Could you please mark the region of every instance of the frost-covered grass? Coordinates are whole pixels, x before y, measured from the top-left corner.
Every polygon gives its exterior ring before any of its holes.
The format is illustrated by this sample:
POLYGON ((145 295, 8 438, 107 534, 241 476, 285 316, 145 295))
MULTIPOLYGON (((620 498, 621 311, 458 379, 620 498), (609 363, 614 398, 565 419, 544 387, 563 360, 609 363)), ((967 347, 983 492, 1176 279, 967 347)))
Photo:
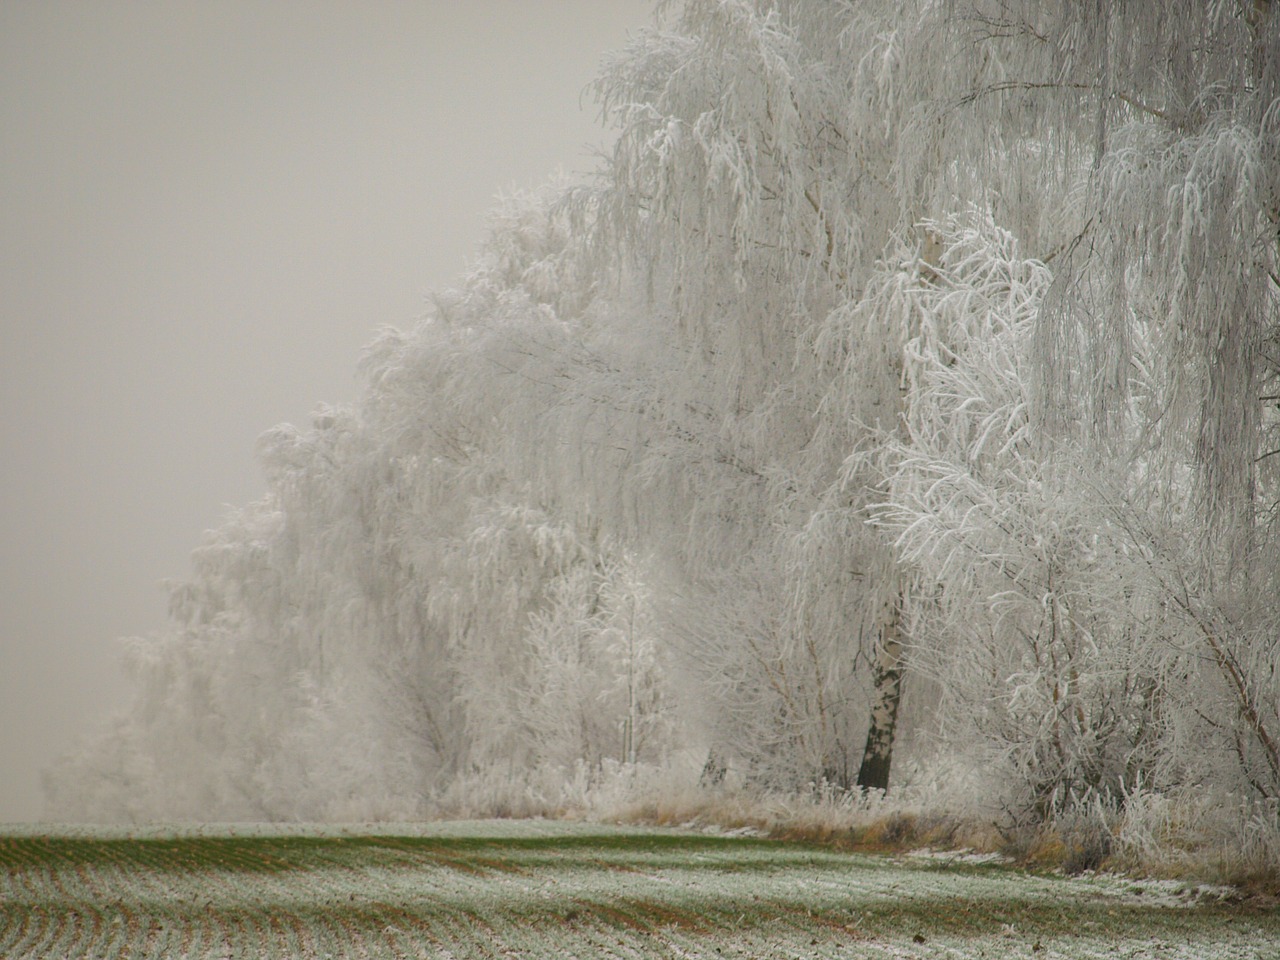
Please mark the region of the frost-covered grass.
POLYGON ((1070 878, 1023 873, 997 862, 958 855, 890 857, 848 853, 814 845, 682 830, 510 821, 408 827, 218 828, 40 832, 14 829, 0 837, 0 955, 7 958, 163 956, 177 958, 462 957, 1034 957, 1257 958, 1280 955, 1280 913, 1224 899, 1224 891, 1099 876, 1070 878))

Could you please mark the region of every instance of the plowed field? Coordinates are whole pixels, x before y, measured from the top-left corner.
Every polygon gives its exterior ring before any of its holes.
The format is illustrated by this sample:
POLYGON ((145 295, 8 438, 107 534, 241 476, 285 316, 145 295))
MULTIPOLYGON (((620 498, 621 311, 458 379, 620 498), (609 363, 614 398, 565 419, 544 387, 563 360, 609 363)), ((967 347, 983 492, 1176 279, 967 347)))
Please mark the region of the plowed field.
POLYGON ((406 836, 295 830, 284 836, 213 830, 141 838, 118 835, 42 835, 30 830, 0 836, 0 958, 248 958, 741 957, 758 958, 1006 957, 1065 958, 1280 958, 1280 913, 1223 900, 1220 892, 1102 877, 1072 878, 1029 875, 1004 866, 950 857, 891 859, 759 839, 687 832, 514 823, 425 828, 406 836))

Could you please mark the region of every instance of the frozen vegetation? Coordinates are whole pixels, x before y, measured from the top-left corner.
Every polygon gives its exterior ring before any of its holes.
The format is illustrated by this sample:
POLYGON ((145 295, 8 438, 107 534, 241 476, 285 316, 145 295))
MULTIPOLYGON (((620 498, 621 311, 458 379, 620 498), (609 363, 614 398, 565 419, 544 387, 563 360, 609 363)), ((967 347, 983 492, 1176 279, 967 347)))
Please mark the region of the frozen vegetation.
POLYGON ((1219 889, 1093 875, 1075 878, 1021 874, 1001 865, 959 857, 873 858, 800 844, 682 831, 523 822, 449 824, 404 833, 335 828, 158 830, 141 839, 114 831, 0 836, 0 953, 11 960, 51 957, 290 958, 632 957, 953 958, 1147 958, 1151 960, 1259 958, 1280 942, 1280 921, 1275 912, 1224 903, 1219 889))
POLYGON ((1084 4, 1069 0, 689 0, 661 5, 653 26, 606 60, 595 92, 617 144, 592 177, 505 202, 471 273, 437 298, 418 328, 381 334, 362 357, 363 400, 260 438, 268 494, 229 517, 195 552, 191 577, 172 586, 172 628, 127 644, 138 695, 130 711, 47 778, 50 815, 68 820, 366 820, 653 808, 683 793, 829 805, 848 824, 877 803, 988 826, 1002 844, 1054 843, 1088 852, 1077 861, 1276 876, 1280 844, 1280 12, 1270 0, 1084 4))

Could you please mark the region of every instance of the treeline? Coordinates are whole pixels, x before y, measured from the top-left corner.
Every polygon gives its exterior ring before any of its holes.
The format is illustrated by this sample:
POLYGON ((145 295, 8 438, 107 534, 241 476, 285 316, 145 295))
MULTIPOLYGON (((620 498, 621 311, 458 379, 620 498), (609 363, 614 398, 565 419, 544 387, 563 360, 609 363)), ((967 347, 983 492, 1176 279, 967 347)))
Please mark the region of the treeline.
POLYGON ((387 331, 366 350, 361 403, 319 412, 309 430, 280 426, 260 440, 269 493, 227 520, 195 553, 192 577, 172 590, 172 629, 129 645, 138 699, 112 730, 49 776, 51 812, 86 819, 358 819, 429 816, 438 798, 470 777, 587 779, 627 767, 769 790, 935 788, 1020 823, 1194 790, 1274 814, 1280 798, 1280 472, 1280 14, 1270 2, 1134 4, 686 0, 606 62, 596 93, 617 145, 593 177, 504 203, 472 272, 410 333, 387 331))

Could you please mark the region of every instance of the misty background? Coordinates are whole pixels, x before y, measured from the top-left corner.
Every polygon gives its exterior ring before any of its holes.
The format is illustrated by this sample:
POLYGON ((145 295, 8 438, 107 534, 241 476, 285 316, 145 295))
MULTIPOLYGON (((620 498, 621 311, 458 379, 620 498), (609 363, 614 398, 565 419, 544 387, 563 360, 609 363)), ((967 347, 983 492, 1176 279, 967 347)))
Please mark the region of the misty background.
POLYGON ((184 577, 190 552, 230 506, 256 499, 266 489, 252 451, 258 434, 282 420, 306 425, 316 404, 352 401, 358 353, 380 325, 412 326, 430 293, 455 283, 485 231, 485 214, 499 191, 537 185, 558 169, 585 170, 606 138, 587 87, 601 56, 649 21, 650 0, 497 0, 352 3, 234 2, 69 3, 16 1, 0 5, 0 430, 0 822, 37 819, 41 812, 39 771, 124 703, 126 688, 116 665, 118 638, 157 631, 165 619, 164 579, 184 577))

